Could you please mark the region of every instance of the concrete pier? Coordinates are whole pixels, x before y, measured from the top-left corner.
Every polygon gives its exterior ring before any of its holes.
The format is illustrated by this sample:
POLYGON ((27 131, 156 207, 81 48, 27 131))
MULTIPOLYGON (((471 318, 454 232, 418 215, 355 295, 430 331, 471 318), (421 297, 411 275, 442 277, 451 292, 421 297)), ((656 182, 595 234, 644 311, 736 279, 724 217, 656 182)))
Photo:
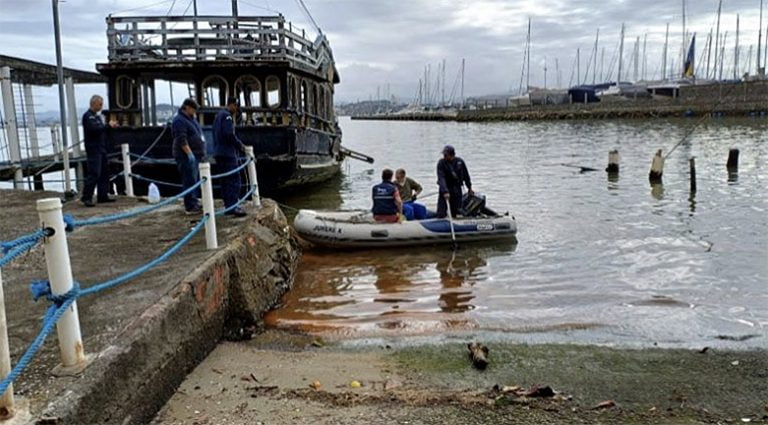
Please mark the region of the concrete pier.
MULTIPOLYGON (((265 200, 261 209, 251 209, 246 219, 219 218, 218 223, 219 250, 206 250, 203 233, 196 235, 189 244, 166 262, 134 280, 114 289, 78 300, 85 353, 93 356, 93 361, 81 375, 76 377, 54 377, 50 372, 60 362, 55 337, 49 337, 42 350, 14 386, 17 399, 28 405, 29 412, 18 412, 35 420, 45 417, 61 423, 144 423, 151 419, 185 377, 220 342, 228 320, 238 323, 257 323, 291 285, 291 277, 298 258, 298 250, 285 217, 275 203, 265 200)), ((81 228, 68 235, 74 279, 84 288, 129 271, 155 258, 190 230, 199 217, 185 215, 180 204, 117 223, 81 228)), ((29 294, 29 282, 47 277, 41 246, 2 269, 12 359, 15 363, 39 330, 47 302, 34 303, 29 294)), ((0 233, 3 239, 11 239, 35 228, 37 224, 36 199, 62 195, 57 193, 2 190, 0 194, 0 233)), ((123 198, 107 207, 85 208, 75 202, 64 205, 65 212, 80 219, 141 206, 139 200, 123 198)))

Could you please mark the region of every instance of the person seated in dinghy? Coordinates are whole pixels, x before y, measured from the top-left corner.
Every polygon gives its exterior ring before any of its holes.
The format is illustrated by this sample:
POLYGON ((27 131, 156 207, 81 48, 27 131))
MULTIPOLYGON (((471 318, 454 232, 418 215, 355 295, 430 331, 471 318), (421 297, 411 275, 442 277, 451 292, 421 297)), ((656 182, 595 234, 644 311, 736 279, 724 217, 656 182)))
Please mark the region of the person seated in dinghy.
POLYGON ((398 188, 392 181, 394 172, 390 169, 384 169, 382 172, 382 182, 372 187, 372 196, 373 204, 372 211, 375 221, 389 223, 397 223, 400 217, 403 213, 403 205, 398 188))
POLYGON ((406 176, 406 171, 401 168, 395 171, 395 184, 397 185, 401 199, 403 203, 403 213, 407 221, 418 220, 422 220, 427 218, 427 209, 425 206, 415 202, 418 195, 423 191, 423 187, 413 179, 406 176))

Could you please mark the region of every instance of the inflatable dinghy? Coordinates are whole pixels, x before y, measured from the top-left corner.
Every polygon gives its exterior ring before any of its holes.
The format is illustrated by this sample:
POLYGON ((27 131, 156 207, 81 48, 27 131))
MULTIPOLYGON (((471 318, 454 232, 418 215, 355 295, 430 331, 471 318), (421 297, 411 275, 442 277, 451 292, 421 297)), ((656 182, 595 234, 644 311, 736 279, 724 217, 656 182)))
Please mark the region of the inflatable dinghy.
MULTIPOLYGON (((375 222, 370 211, 347 211, 327 212, 304 209, 299 211, 294 221, 294 228, 301 237, 317 245, 336 248, 370 248, 427 245, 452 242, 450 221, 446 218, 436 218, 414 221, 406 221, 398 223, 385 223, 375 222)), ((457 218, 453 220, 456 242, 467 242, 515 239, 517 230, 515 218, 508 215, 457 218)))

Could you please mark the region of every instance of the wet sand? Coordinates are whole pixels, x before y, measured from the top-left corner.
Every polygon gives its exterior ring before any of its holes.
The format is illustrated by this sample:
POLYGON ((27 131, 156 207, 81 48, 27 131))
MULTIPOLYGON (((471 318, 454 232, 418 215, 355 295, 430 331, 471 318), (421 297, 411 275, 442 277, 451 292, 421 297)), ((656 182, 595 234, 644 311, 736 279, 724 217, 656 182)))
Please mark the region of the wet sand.
POLYGON ((472 369, 463 344, 398 346, 326 344, 308 336, 272 330, 244 343, 223 343, 190 374, 153 423, 157 425, 182 424, 394 424, 487 424, 634 423, 685 424, 742 422, 768 423, 768 359, 763 351, 676 350, 654 349, 632 350, 590 346, 489 343, 491 364, 485 372, 472 369), (517 386, 528 390, 532 385, 549 386, 560 394, 552 398, 522 397, 501 392, 497 388, 517 386), (616 403, 612 408, 594 408, 608 399, 616 403), (352 380, 362 383, 360 388, 351 387, 352 380), (310 386, 316 380, 320 385, 316 390, 310 386))

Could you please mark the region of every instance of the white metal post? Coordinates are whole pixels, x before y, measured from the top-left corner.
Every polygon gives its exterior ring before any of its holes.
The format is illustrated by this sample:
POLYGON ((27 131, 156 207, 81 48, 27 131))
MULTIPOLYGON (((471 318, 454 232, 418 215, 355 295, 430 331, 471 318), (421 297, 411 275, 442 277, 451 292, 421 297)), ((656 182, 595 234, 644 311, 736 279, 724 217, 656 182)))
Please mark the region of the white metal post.
POLYGON ((34 107, 34 101, 32 85, 28 84, 23 85, 24 98, 27 118, 26 121, 29 137, 29 141, 31 153, 34 158, 38 158, 40 156, 39 143, 36 124, 36 115, 34 107))
POLYGON ((72 77, 65 77, 65 85, 67 101, 67 107, 69 111, 68 117, 69 121, 69 133, 71 136, 71 144, 73 153, 76 157, 80 155, 79 121, 77 111, 77 106, 74 83, 72 77))
MULTIPOLYGON (((68 246, 62 212, 62 206, 60 198, 48 198, 37 201, 37 209, 42 228, 49 228, 53 230, 53 234, 44 239, 44 249, 51 291, 55 295, 64 295, 73 288, 73 281, 68 246)), ((73 302, 57 323, 57 332, 63 368, 72 368, 84 366, 86 361, 83 347, 77 308, 77 303, 73 302)))
MULTIPOLYGON (((5 312, 4 295, 2 281, 2 271, 0 268, 0 379, 6 378, 12 369, 11 365, 9 345, 6 316, 5 312)), ((6 411, 7 415, 0 415, 0 420, 7 419, 13 415, 13 407, 14 403, 13 388, 10 384, 5 392, 0 399, 0 411, 6 411)))
POLYGON ((218 248, 213 192, 210 163, 202 162, 199 165, 200 177, 203 181, 201 189, 202 195, 203 213, 209 217, 205 225, 206 243, 207 249, 211 250, 218 248))
POLYGON ((121 145, 124 178, 126 195, 133 198, 134 194, 132 176, 132 167, 130 153, 130 149, 129 144, 126 143, 121 145))
POLYGON ((249 179, 254 189, 253 198, 253 205, 257 207, 261 207, 260 197, 258 187, 257 175, 256 168, 256 161, 254 153, 254 148, 251 146, 246 146, 245 149, 246 155, 251 161, 247 167, 249 179))
POLYGON ((0 67, 0 92, 2 92, 3 105, 6 121, 6 131, 10 161, 15 166, 13 183, 14 189, 23 189, 23 172, 21 168, 21 150, 18 131, 15 106, 11 76, 10 67, 0 67))

